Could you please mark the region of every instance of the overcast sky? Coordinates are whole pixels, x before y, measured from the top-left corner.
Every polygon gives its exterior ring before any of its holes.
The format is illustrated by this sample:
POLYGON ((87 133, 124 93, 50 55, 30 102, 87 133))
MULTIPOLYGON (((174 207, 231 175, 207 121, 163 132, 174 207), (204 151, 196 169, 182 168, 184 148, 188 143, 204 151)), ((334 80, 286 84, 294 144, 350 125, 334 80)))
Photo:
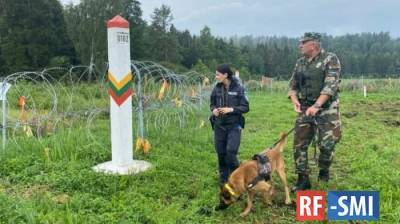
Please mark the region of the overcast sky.
MULTIPOLYGON (((400 37, 400 0, 285 0, 141 0, 141 5, 144 20, 150 21, 150 16, 153 12, 155 7, 159 7, 163 4, 170 6, 174 17, 173 24, 180 30, 188 29, 191 33, 196 34, 206 25, 210 27, 212 34, 219 36, 246 35, 261 36, 282 36, 297 37, 306 31, 314 31, 326 33, 332 35, 342 35, 348 33, 373 32, 389 32, 394 37, 400 37)), ((76 3, 80 0, 60 0, 64 3, 72 2, 76 3)))

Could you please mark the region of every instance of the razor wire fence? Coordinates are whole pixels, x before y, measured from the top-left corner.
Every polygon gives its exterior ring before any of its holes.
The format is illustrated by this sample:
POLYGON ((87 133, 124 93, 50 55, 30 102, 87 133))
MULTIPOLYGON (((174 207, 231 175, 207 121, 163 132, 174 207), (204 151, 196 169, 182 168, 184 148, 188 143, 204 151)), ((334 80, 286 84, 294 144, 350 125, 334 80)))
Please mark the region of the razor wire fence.
MULTIPOLYGON (((105 147, 101 138, 96 131, 98 123, 105 123, 109 131, 109 107, 110 99, 107 91, 108 87, 108 81, 106 77, 106 71, 100 71, 93 65, 87 66, 74 66, 70 68, 57 67, 44 69, 40 71, 19 72, 8 75, 1 81, 12 85, 7 94, 2 111, 5 122, 1 128, 7 132, 7 140, 3 137, 3 144, 7 141, 19 145, 20 139, 27 138, 36 138, 39 142, 61 130, 66 133, 72 133, 75 127, 80 127, 86 130, 86 137, 99 147, 105 147)), ((151 129, 162 134, 163 127, 174 126, 183 128, 188 122, 204 105, 205 100, 210 96, 211 87, 208 78, 209 74, 202 74, 192 71, 182 74, 178 74, 156 63, 148 61, 132 61, 132 71, 134 75, 133 89, 135 93, 132 98, 133 124, 138 136, 144 137, 145 130, 151 129)), ((207 118, 198 117, 199 121, 207 118)))

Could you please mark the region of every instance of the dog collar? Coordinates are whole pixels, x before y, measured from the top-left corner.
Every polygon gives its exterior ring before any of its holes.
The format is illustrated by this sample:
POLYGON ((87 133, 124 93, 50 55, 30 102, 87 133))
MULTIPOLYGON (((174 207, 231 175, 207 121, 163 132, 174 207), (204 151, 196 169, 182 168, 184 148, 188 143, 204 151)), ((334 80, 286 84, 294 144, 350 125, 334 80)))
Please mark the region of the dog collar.
POLYGON ((238 197, 240 195, 234 191, 229 185, 230 184, 226 184, 225 183, 224 188, 226 188, 231 195, 235 197, 238 197))

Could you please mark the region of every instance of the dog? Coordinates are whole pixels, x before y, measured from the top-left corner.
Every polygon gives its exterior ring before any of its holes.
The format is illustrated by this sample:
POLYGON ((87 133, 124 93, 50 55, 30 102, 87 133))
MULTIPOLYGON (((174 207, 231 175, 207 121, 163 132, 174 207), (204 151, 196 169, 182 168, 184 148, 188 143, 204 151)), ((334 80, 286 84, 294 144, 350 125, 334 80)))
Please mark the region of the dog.
POLYGON ((220 203, 216 208, 216 210, 223 210, 238 200, 242 194, 247 193, 247 205, 244 210, 240 215, 243 217, 248 215, 252 208, 254 196, 256 192, 260 192, 262 195, 266 204, 272 204, 271 198, 274 192, 270 175, 276 172, 279 176, 285 192, 285 204, 290 206, 291 201, 287 184, 286 177, 284 159, 281 154, 287 141, 287 133, 281 133, 279 142, 272 149, 268 148, 262 151, 259 155, 264 155, 267 157, 269 169, 268 170, 268 178, 259 180, 259 168, 258 161, 254 160, 245 161, 231 174, 228 180, 220 189, 220 203))

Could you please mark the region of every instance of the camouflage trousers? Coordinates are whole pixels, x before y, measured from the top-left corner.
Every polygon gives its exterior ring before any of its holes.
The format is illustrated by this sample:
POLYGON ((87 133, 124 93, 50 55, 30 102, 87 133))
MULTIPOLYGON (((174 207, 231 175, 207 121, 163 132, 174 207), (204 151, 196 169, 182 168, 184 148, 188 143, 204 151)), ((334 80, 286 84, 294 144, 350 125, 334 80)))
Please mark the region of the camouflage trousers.
POLYGON ((309 174, 310 171, 308 163, 308 157, 307 150, 313 139, 317 136, 317 145, 320 151, 318 162, 319 169, 329 169, 333 159, 335 146, 339 141, 341 137, 341 123, 338 105, 338 101, 336 101, 331 104, 329 108, 321 110, 316 116, 312 117, 307 116, 303 113, 299 114, 295 122, 294 141, 293 147, 294 148, 295 172, 301 174, 309 174))

